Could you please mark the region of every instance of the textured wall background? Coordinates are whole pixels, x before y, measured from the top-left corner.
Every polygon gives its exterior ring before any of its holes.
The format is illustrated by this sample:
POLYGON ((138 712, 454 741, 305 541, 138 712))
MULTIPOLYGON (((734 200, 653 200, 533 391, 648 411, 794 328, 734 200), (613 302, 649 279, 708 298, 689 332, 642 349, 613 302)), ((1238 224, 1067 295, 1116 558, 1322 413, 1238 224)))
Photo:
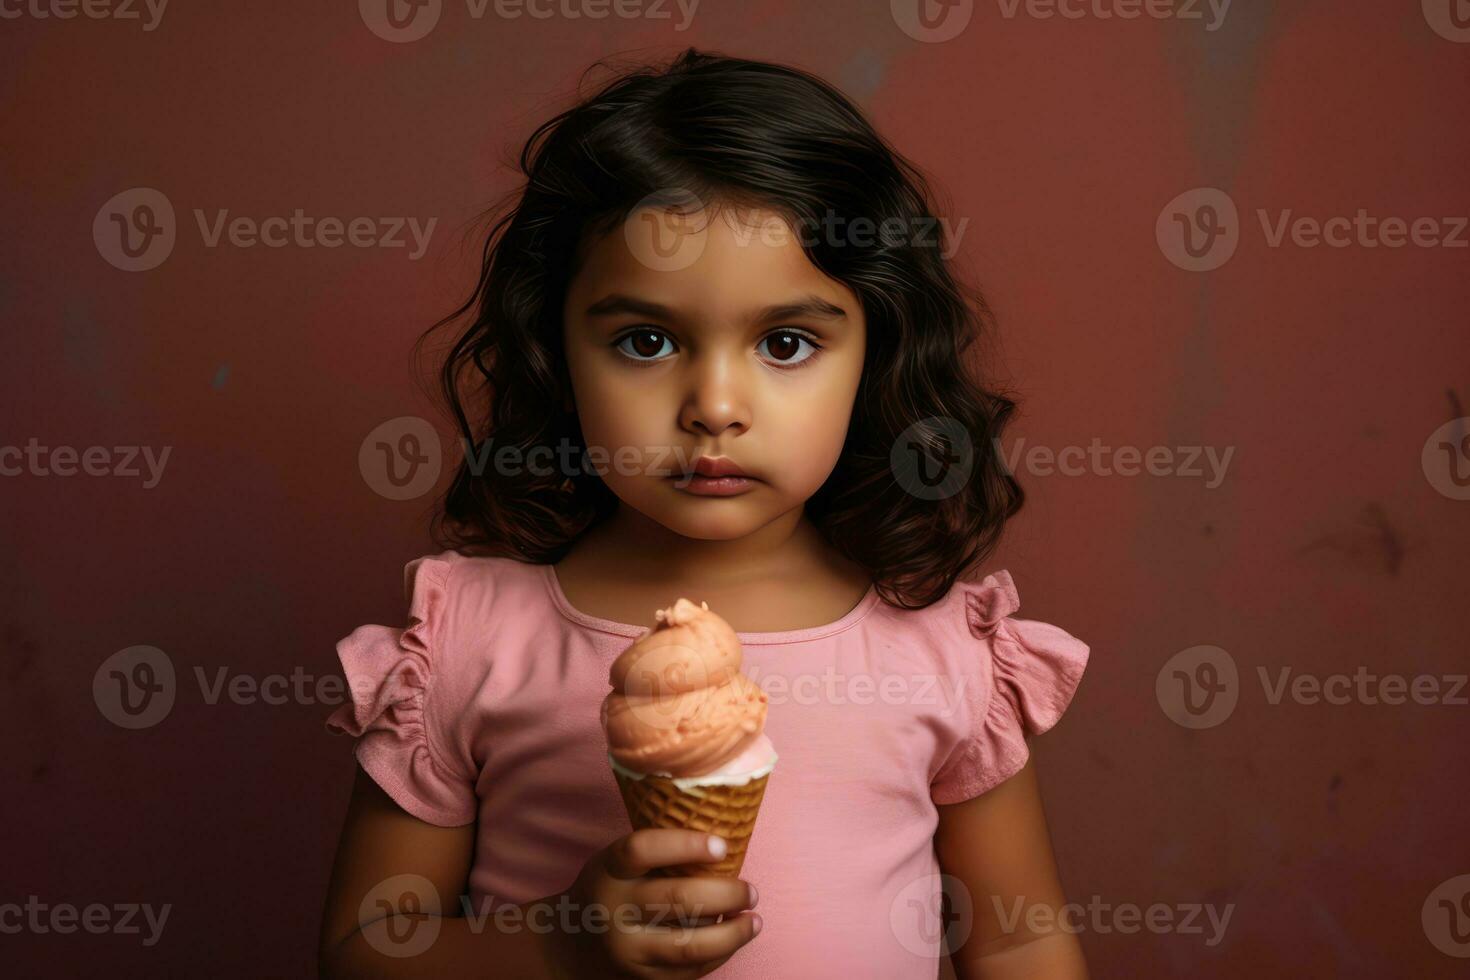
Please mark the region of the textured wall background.
POLYGON ((669 56, 688 44, 809 67, 845 88, 947 194, 943 212, 962 233, 957 261, 990 291, 1005 337, 996 366, 1025 394, 1011 446, 1031 498, 991 567, 1012 569, 1027 616, 1056 622, 1093 645, 1092 665, 1068 717, 1038 748, 1056 845, 1071 898, 1086 906, 1083 941, 1096 976, 1458 976, 1470 954, 1465 762, 1470 706, 1443 703, 1466 658, 1464 557, 1470 538, 1468 418, 1470 10, 1464 0, 1319 0, 1155 3, 1128 20, 1129 0, 959 2, 924 29, 910 0, 633 6, 639 16, 592 19, 593 5, 559 0, 546 19, 434 0, 405 28, 421 39, 389 42, 383 3, 168 4, 59 19, 63 2, 6 0, 0 30, 4 197, 0 446, 36 450, 4 461, 0 619, 4 857, 0 903, 171 905, 162 935, 0 933, 0 958, 18 957, 24 976, 302 976, 312 971, 316 921, 352 768, 347 745, 321 730, 329 706, 295 693, 279 706, 208 695, 218 677, 333 676, 335 641, 361 623, 401 623, 400 567, 427 550, 427 497, 388 500, 359 469, 359 447, 382 421, 415 414, 448 429, 414 380, 409 343, 463 296, 477 247, 466 222, 514 183, 501 161, 570 94, 580 70, 604 55, 669 56), (210 246, 194 218, 292 216, 436 220, 421 258, 407 247, 210 246), (178 678, 168 717, 137 731, 114 725, 91 685, 106 659, 137 644, 164 650, 178 678), (1354 681, 1344 705, 1273 693, 1283 669, 1323 681, 1335 674, 1440 678, 1437 704, 1382 704, 1380 682, 1354 681), (151 187, 175 210, 173 249, 149 270, 128 272, 116 231, 141 203, 151 187), (1181 930, 1124 932, 1128 905, 1232 909, 1222 939, 1181 930), (1079 476, 1052 471, 1040 454, 1107 445, 1079 476), (1158 448, 1154 474, 1117 475, 1118 447, 1158 448), (106 447, 93 475, 64 476, 61 448, 106 447), (1315 248, 1295 219, 1353 218, 1315 248))

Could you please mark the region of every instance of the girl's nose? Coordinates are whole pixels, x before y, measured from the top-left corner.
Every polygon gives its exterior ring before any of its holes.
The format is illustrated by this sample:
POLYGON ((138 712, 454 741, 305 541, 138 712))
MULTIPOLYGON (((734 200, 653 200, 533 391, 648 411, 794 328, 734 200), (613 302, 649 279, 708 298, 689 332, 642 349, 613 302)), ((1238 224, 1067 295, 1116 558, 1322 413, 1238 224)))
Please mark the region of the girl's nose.
POLYGON ((742 374, 731 358, 723 355, 709 355, 691 369, 689 385, 680 414, 680 426, 686 430, 717 436, 734 427, 742 431, 750 426, 750 411, 742 374))

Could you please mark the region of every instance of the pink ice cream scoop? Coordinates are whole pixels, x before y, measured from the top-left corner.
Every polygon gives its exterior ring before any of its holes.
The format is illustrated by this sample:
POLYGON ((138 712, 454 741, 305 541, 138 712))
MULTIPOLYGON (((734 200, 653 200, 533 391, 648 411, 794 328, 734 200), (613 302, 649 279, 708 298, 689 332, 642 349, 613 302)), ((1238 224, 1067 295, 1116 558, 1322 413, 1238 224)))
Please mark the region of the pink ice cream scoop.
POLYGON ((767 694, 740 672, 742 656, 737 634, 703 602, 700 606, 680 597, 671 607, 656 612, 656 625, 626 649, 611 666, 609 679, 613 689, 602 704, 601 718, 607 737, 610 756, 619 764, 635 772, 681 777, 700 776, 722 771, 759 755, 762 761, 771 754, 763 733, 767 709, 767 694))

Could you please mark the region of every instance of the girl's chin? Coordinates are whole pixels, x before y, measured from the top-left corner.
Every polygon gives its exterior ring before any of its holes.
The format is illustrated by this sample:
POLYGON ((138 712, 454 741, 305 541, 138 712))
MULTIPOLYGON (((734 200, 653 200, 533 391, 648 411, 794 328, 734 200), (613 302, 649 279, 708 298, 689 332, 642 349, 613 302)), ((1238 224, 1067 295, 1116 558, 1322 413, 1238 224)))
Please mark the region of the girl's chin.
POLYGON ((681 504, 678 513, 665 513, 657 519, 668 528, 684 537, 705 540, 735 540, 753 533, 770 522, 771 516, 749 509, 747 505, 731 498, 714 498, 710 499, 692 499, 681 504))

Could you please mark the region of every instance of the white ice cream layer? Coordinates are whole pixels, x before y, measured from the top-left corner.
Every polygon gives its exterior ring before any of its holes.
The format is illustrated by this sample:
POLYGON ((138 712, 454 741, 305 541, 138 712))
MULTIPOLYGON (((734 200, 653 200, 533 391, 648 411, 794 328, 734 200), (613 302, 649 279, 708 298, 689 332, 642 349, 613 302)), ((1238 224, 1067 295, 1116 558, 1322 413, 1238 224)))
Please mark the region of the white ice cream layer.
MULTIPOLYGON (((767 737, 763 733, 752 745, 730 762, 711 773, 685 777, 672 777, 668 772, 656 772, 652 774, 670 779, 682 791, 699 797, 698 787, 743 785, 772 772, 779 757, 767 737)), ((629 778, 640 780, 646 775, 623 767, 609 754, 609 763, 614 770, 629 778)))

